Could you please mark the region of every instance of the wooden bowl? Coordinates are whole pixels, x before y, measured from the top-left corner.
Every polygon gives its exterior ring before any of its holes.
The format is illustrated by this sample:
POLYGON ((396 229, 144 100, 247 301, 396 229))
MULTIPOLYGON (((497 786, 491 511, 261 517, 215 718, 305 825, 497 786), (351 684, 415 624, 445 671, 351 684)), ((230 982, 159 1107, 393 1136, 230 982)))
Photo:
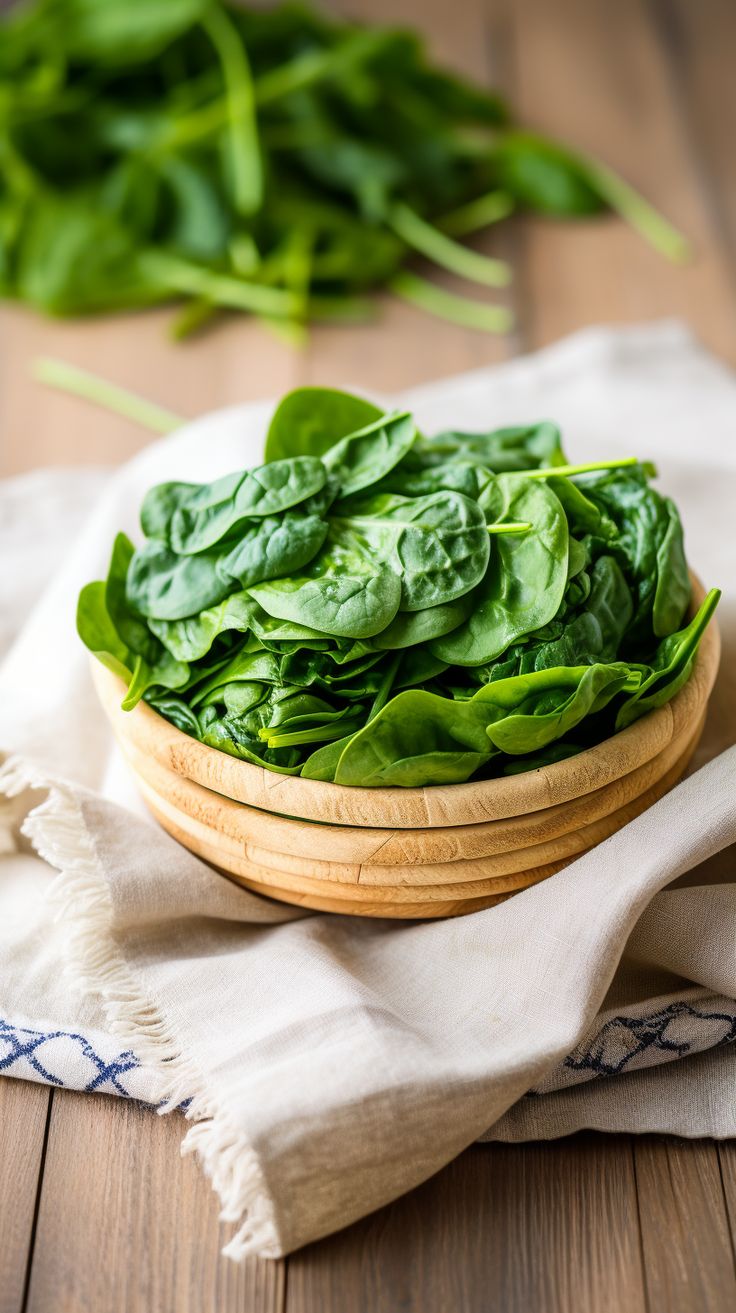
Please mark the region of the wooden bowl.
MULTIPOLYGON (((454 915, 487 907, 551 875, 635 817, 670 789, 683 773, 699 740, 721 652, 717 625, 712 621, 702 640, 691 678, 671 701, 604 742, 568 760, 524 774, 449 786, 360 789, 276 774, 206 746, 180 731, 143 702, 131 713, 120 710, 124 684, 95 660, 92 664, 94 682, 117 739, 152 814, 171 835, 222 872, 261 894, 315 909, 367 916, 421 918, 454 915)), ((693 579, 693 602, 699 606, 704 589, 693 579)))

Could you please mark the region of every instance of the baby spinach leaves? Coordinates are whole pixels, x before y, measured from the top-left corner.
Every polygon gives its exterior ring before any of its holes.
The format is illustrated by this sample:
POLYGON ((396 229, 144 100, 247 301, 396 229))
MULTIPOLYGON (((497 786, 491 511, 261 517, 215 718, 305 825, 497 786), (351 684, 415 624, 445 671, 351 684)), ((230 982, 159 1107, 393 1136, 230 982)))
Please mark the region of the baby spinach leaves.
MULTIPOLYGON (((486 331, 505 331, 513 321, 509 309, 449 292, 408 268, 415 252, 475 285, 504 285, 511 275, 506 263, 474 252, 457 241, 520 208, 568 218, 613 208, 669 258, 680 261, 688 254, 684 240, 611 169, 512 124, 509 110, 496 94, 431 66, 417 36, 393 27, 359 27, 291 3, 266 9, 207 0, 32 0, 0 20, 0 155, 3 165, 0 235, 0 295, 23 300, 52 315, 77 315, 185 300, 173 336, 194 332, 226 306, 285 322, 298 333, 309 320, 363 316, 371 311, 363 293, 382 286, 434 314, 486 331)), ((307 414, 298 415, 299 404, 289 404, 269 437, 268 460, 301 453, 307 414)), ((367 401, 341 411, 340 394, 332 394, 336 438, 355 431, 379 416, 367 401)))
POLYGON ((114 541, 107 579, 87 585, 80 594, 77 621, 81 639, 127 686, 123 707, 130 709, 142 697, 180 729, 210 746, 271 770, 347 785, 417 787, 536 768, 574 754, 669 700, 689 677, 697 647, 719 599, 715 589, 689 624, 680 629, 690 593, 680 520, 674 504, 651 487, 652 468, 630 460, 568 465, 556 426, 549 421, 477 434, 449 431, 432 438, 419 434, 406 412, 383 414, 359 397, 312 387, 288 394, 275 413, 267 439, 273 458, 252 471, 237 471, 203 485, 171 482, 149 490, 140 513, 145 540, 137 549, 122 533, 114 541))

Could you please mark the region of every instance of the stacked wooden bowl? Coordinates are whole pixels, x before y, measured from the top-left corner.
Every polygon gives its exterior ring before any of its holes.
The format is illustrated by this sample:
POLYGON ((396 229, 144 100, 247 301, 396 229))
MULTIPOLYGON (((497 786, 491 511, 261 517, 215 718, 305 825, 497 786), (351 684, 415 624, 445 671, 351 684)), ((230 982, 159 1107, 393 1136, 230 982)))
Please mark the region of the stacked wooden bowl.
MULTIPOLYGON (((672 701, 601 744, 566 761, 519 775, 458 785, 403 789, 347 787, 276 774, 212 749, 185 735, 142 702, 132 714, 120 710, 123 683, 95 661, 93 668, 96 687, 120 745, 150 809, 162 826, 187 848, 250 889, 284 901, 326 911, 377 917, 421 918, 450 916, 485 908, 549 876, 623 826, 669 790, 682 775, 699 740, 721 648, 716 624, 711 623, 702 641, 691 678, 672 701)), ((702 587, 695 585, 696 605, 703 598, 702 587)))

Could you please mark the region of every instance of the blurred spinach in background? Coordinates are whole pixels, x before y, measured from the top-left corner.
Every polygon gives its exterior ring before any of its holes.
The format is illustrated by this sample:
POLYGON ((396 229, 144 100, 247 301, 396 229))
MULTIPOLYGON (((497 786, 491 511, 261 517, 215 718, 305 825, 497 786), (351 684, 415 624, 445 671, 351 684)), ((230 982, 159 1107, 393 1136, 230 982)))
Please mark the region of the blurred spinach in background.
POLYGON ((198 328, 222 307, 244 310, 298 332, 310 320, 362 317, 370 310, 364 293, 382 285, 441 316, 493 332, 509 328, 507 308, 451 294, 405 267, 414 251, 474 283, 499 287, 510 281, 509 267, 461 245, 459 239, 521 208, 562 217, 615 208, 668 258, 683 259, 687 249, 683 238, 619 177, 596 162, 513 125, 508 108, 497 95, 431 66, 417 33, 392 28, 354 26, 292 4, 264 11, 223 5, 216 0, 41 0, 13 11, 0 25, 0 293, 61 316, 122 309, 185 298, 173 331, 179 337, 198 328))

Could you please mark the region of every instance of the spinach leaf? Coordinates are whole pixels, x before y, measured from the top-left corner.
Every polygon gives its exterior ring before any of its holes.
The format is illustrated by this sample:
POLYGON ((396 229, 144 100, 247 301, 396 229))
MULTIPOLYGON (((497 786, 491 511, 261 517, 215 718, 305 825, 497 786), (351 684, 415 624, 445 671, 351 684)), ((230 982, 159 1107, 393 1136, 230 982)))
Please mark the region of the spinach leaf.
POLYGON ((177 506, 170 521, 169 543, 178 554, 193 554, 205 552, 244 525, 249 519, 270 517, 304 502, 324 488, 327 476, 325 468, 319 459, 308 455, 269 463, 256 469, 225 476, 211 484, 199 487, 177 506))
POLYGON ((365 427, 339 440, 324 453, 324 465, 338 480, 342 496, 349 496, 375 483, 397 465, 412 447, 416 437, 416 431, 411 415, 405 413, 384 416, 365 427))
POLYGON ((421 784, 439 784, 462 782, 490 760, 493 750, 485 730, 485 713, 472 703, 458 703, 421 690, 408 690, 395 696, 371 722, 351 738, 340 756, 334 775, 335 783, 348 785, 414 787, 421 784))
POLYGON ((420 439, 415 448, 416 462, 425 467, 450 462, 463 461, 486 467, 496 473, 514 472, 526 469, 536 469, 565 464, 559 428, 548 420, 536 424, 501 428, 485 433, 471 433, 447 431, 433 437, 420 439))
POLYGON ((690 581, 684 551, 683 532, 678 510, 669 497, 663 502, 667 518, 667 527, 657 546, 657 576, 652 615, 654 634, 663 637, 673 633, 681 622, 689 604, 691 593, 690 581))
POLYGON ((473 703, 482 705, 488 717, 487 734, 493 744, 500 750, 511 755, 538 752, 550 743, 566 734, 587 716, 601 710, 631 679, 630 667, 623 662, 579 667, 557 667, 493 682, 485 686, 474 695, 473 703))
POLYGON ((489 539, 482 508, 461 494, 440 492, 423 498, 404 498, 397 496, 380 496, 357 502, 338 503, 331 520, 332 533, 344 542, 360 540, 394 571, 401 582, 401 610, 416 611, 451 601, 470 591, 484 575, 489 556, 489 539))
POLYGON ((148 628, 177 660, 189 662, 197 661, 208 654, 217 638, 230 631, 247 632, 253 625, 257 605, 246 592, 232 593, 216 606, 204 609, 197 614, 178 620, 160 620, 148 617, 148 628))
POLYGON ((323 545, 328 531, 328 523, 317 515, 306 515, 288 510, 280 517, 267 517, 243 524, 238 531, 237 541, 228 553, 217 561, 217 570, 224 581, 236 580, 243 590, 256 583, 298 571, 309 563, 323 545))
POLYGON ((532 527, 528 533, 494 537, 487 571, 474 596, 474 608, 467 621, 449 634, 430 643, 432 652, 446 662, 463 666, 481 665, 499 656, 515 641, 552 620, 560 605, 567 580, 569 532, 564 511, 558 499, 545 482, 528 480, 514 475, 500 475, 482 496, 480 504, 491 524, 512 521, 529 522, 532 527))
POLYGON ((460 598, 412 612, 401 611, 383 631, 372 639, 374 646, 381 650, 400 650, 416 645, 428 643, 432 639, 440 637, 457 628, 467 617, 472 607, 472 594, 468 593, 460 598))
MULTIPOLYGON (((286 2, 273 10, 209 0, 31 0, 0 19, 0 153, 3 176, 0 231, 0 292, 54 315, 80 315, 186 299, 173 336, 196 332, 228 306, 281 321, 294 335, 303 335, 305 322, 366 317, 372 308, 364 293, 381 287, 449 320, 487 331, 505 331, 513 321, 510 310, 449 292, 407 267, 415 251, 472 283, 504 285, 511 274, 505 262, 481 255, 456 241, 520 208, 567 217, 614 209, 671 260, 687 259, 687 243, 627 184, 603 164, 513 125, 509 111, 495 93, 433 67, 416 34, 378 25, 360 27, 286 2)), ((380 417, 378 408, 327 389, 310 388, 285 399, 269 434, 267 458, 324 453, 334 442, 380 417)))
POLYGON ((127 596, 131 606, 143 616, 161 620, 180 620, 213 606, 223 600, 235 588, 232 580, 223 581, 217 569, 218 558, 216 554, 204 552, 194 556, 179 556, 155 538, 136 550, 131 560, 127 578, 127 596))
POLYGON ((331 388, 303 387, 288 393, 279 403, 270 422, 265 445, 265 457, 267 461, 303 455, 321 456, 341 439, 382 418, 383 411, 363 398, 331 388))
POLYGON ((650 667, 643 667, 641 684, 621 706, 616 719, 616 729, 623 729, 647 712, 668 702, 683 685, 691 673, 693 660, 703 634, 715 610, 721 595, 720 589, 713 589, 707 595, 694 618, 684 629, 665 638, 659 645, 650 667))
POLYGON ((330 535, 322 550, 303 574, 259 584, 249 590, 251 595, 267 613, 277 618, 298 623, 330 635, 363 638, 377 634, 388 625, 398 611, 401 598, 401 582, 389 567, 371 557, 352 542, 339 540, 330 535))
POLYGON ((78 634, 85 646, 109 669, 128 684, 135 664, 135 656, 122 641, 111 619, 106 602, 106 586, 104 581, 95 581, 84 586, 79 596, 76 621, 78 634))

